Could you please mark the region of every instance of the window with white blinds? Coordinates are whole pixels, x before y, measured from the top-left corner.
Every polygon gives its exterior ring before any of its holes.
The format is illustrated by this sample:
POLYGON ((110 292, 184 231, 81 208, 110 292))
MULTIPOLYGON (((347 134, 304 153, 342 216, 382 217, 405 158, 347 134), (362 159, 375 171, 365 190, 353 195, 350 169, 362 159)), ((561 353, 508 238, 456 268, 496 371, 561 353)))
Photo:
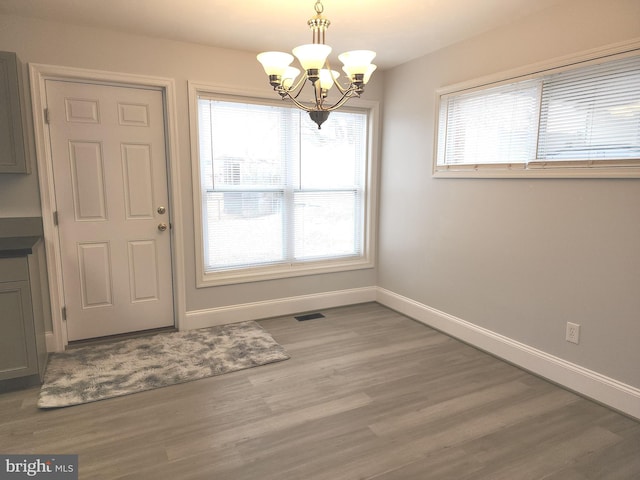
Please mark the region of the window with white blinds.
POLYGON ((542 83, 542 91, 538 148, 538 159, 555 160, 635 159, 640 158, 640 55, 562 72, 544 77, 542 83))
POLYGON ((368 152, 368 111, 333 111, 320 131, 306 113, 298 109, 243 99, 232 100, 200 95, 197 99, 197 120, 202 231, 202 250, 205 275, 231 282, 256 280, 256 276, 285 276, 320 271, 325 267, 336 268, 352 266, 369 262, 366 220, 368 152))
POLYGON ((568 177, 581 170, 589 169, 589 177, 603 172, 616 176, 638 176, 640 172, 640 52, 635 51, 551 69, 514 80, 441 93, 434 173, 474 171, 495 172, 508 171, 517 176, 548 170, 563 171, 568 177))
POLYGON ((483 164, 498 163, 506 164, 523 163, 535 157, 538 108, 540 85, 535 81, 525 81, 451 96, 441 103, 440 122, 447 121, 441 125, 442 136, 439 143, 440 153, 439 163, 446 165, 483 164))

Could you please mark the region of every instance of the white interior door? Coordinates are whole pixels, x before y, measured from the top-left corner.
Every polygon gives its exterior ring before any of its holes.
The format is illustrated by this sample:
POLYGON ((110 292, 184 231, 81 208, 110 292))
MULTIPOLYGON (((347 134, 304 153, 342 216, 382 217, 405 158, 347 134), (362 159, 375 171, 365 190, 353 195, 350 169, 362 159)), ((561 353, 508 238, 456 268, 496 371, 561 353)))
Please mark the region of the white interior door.
POLYGON ((165 134, 163 95, 161 90, 46 80, 46 93, 57 212, 59 229, 68 341, 78 340, 169 326, 174 326, 165 134))

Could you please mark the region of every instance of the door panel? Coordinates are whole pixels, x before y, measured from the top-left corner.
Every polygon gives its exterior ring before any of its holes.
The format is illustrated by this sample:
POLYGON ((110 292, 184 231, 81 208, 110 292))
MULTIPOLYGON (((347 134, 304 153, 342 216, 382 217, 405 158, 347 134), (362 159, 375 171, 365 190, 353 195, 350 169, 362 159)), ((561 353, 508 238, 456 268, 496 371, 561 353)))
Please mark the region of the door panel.
POLYGON ((122 148, 123 169, 125 194, 126 212, 128 219, 141 218, 153 219, 154 211, 152 167, 151 158, 151 153, 149 145, 128 145, 124 144, 122 148))
POLYGON ((135 241, 129 242, 129 272, 132 302, 149 301, 158 299, 158 272, 156 267, 158 262, 156 250, 156 242, 152 240, 146 240, 144 241, 135 241))
POLYGON ((91 307, 112 306, 112 290, 111 257, 108 243, 90 243, 88 244, 78 244, 78 261, 79 267, 82 308, 86 309, 91 307))
POLYGON ((163 96, 161 90, 46 80, 46 90, 50 121, 49 127, 61 249, 63 282, 67 315, 67 333, 70 341, 174 325, 172 288, 170 232, 160 230, 157 225, 169 223, 163 96))
POLYGON ((70 173, 71 177, 74 208, 75 217, 76 221, 92 221, 107 220, 104 178, 104 168, 101 150, 101 144, 96 142, 87 142, 69 141, 69 147, 70 173))

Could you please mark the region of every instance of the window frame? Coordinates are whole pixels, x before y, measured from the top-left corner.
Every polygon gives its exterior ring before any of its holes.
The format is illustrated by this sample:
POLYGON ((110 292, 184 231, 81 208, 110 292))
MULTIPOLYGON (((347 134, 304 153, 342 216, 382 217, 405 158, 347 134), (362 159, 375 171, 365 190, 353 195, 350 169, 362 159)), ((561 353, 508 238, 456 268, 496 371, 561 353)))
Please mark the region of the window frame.
POLYGON ((193 195, 196 288, 201 288, 330 273, 375 268, 377 194, 379 106, 378 102, 360 99, 352 100, 350 106, 341 108, 345 111, 356 111, 367 115, 366 161, 364 176, 364 190, 362 255, 315 261, 258 266, 210 272, 205 269, 204 223, 202 219, 202 200, 198 127, 198 97, 205 96, 213 99, 228 100, 278 106, 290 106, 277 98, 266 97, 263 90, 245 89, 188 81, 191 159, 193 195))
POLYGON ((640 178, 640 159, 618 160, 581 160, 549 161, 533 159, 525 163, 497 163, 446 165, 437 165, 440 145, 440 113, 443 100, 452 95, 476 91, 527 80, 534 80, 543 76, 585 66, 606 62, 614 59, 640 55, 640 38, 627 42, 623 42, 526 66, 519 68, 443 87, 436 90, 435 97, 434 137, 432 159, 432 176, 436 178, 640 178))

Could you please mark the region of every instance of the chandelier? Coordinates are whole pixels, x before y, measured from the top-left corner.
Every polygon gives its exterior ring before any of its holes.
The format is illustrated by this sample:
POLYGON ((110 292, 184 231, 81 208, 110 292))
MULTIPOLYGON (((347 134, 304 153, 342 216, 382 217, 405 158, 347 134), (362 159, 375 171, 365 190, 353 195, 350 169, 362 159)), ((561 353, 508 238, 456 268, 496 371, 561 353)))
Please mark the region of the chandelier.
POLYGON ((343 64, 342 68, 349 82, 346 87, 337 80, 341 73, 331 69, 328 58, 332 48, 325 44, 325 34, 330 24, 329 20, 321 15, 324 9, 321 0, 317 0, 314 6, 316 15, 307 22, 313 34, 313 43, 299 46, 292 50, 305 73, 296 81, 300 73, 300 69, 290 66, 294 57, 288 53, 271 51, 260 53, 257 57, 269 78, 269 82, 282 99, 288 98, 299 108, 308 112, 312 120, 321 128, 322 123, 328 118, 330 112, 339 108, 351 98, 360 96, 364 91, 364 87, 377 67, 371 63, 377 53, 367 50, 358 50, 342 53, 338 58, 343 64), (298 99, 308 79, 314 91, 313 103, 307 103, 298 99), (340 98, 333 103, 328 100, 328 92, 334 85, 339 92, 340 98))

